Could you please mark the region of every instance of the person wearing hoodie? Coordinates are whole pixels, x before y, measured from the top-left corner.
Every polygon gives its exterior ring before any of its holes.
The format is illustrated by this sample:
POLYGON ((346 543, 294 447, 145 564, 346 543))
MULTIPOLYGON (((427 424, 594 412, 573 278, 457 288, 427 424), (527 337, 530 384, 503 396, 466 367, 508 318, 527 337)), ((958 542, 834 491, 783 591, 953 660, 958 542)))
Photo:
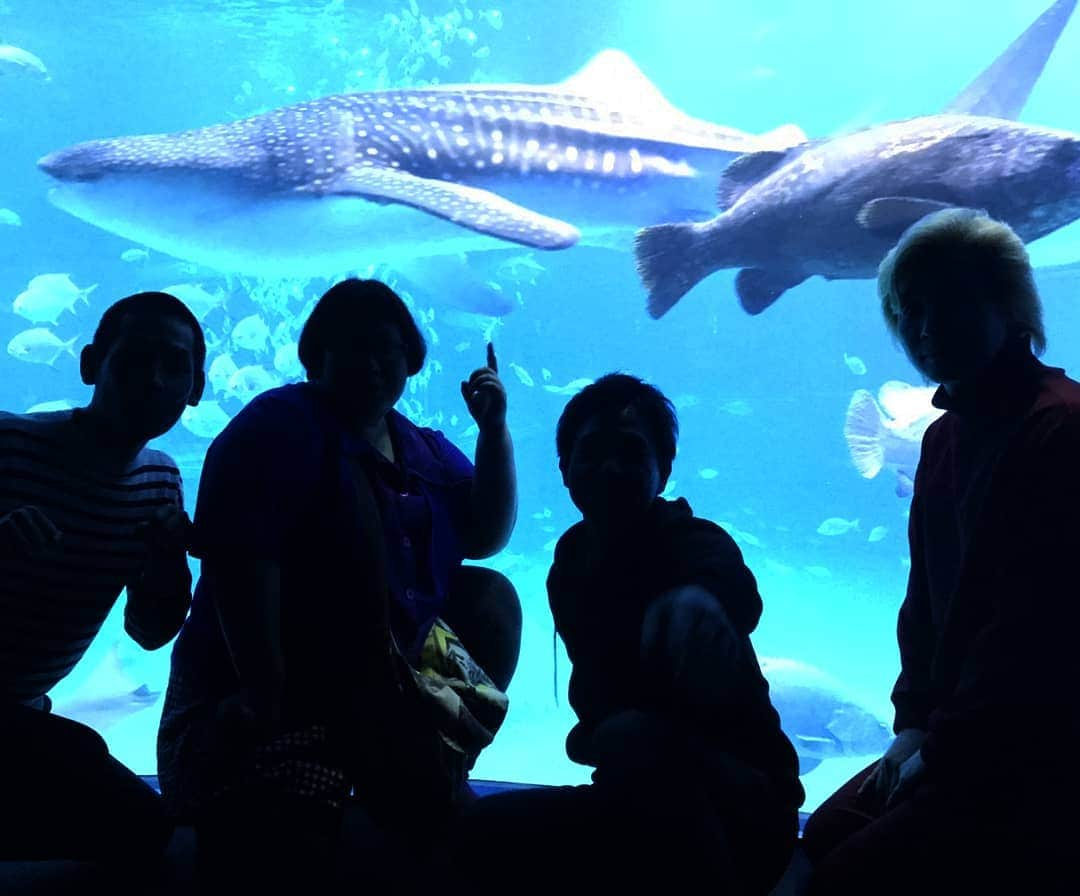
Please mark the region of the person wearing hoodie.
POLYGON ((531 873, 551 885, 573 879, 588 889, 636 892, 644 885, 675 886, 710 879, 720 892, 768 894, 788 866, 798 833, 798 809, 804 798, 795 750, 782 731, 749 637, 763 611, 755 580, 734 541, 719 525, 694 516, 687 501, 661 499, 675 456, 677 421, 673 407, 660 391, 634 376, 612 372, 586 387, 569 402, 558 423, 556 443, 564 483, 583 518, 560 537, 547 580, 550 608, 572 664, 568 698, 579 720, 565 740, 569 759, 593 767, 592 784, 506 792, 481 799, 466 812, 464 848, 484 842, 486 858, 503 869, 485 869, 485 881, 503 882, 527 862, 531 873))

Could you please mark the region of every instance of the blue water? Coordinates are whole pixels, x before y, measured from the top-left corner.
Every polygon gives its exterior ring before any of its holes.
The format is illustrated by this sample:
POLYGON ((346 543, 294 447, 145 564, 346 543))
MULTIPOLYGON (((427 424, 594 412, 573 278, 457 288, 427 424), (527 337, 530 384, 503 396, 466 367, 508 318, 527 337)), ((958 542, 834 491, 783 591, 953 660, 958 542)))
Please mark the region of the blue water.
MULTIPOLYGON (((23 47, 44 60, 51 80, 12 70, 0 75, 0 206, 18 213, 22 226, 0 225, 0 344, 33 325, 12 313, 10 303, 36 274, 66 272, 80 288, 97 284, 89 306, 63 315, 53 332, 82 346, 106 305, 127 293, 184 282, 228 291, 233 321, 260 310, 271 329, 325 289, 329 282, 263 283, 188 269, 157 251, 128 262, 120 254, 138 247, 50 207, 35 161, 46 153, 86 139, 184 129, 227 121, 329 93, 408 85, 408 79, 549 83, 568 77, 604 47, 624 49, 676 106, 693 115, 756 133, 793 121, 814 137, 939 110, 1050 4, 1045 0, 1015 0, 987 14, 982 0, 723 4, 698 0, 598 4, 420 2, 415 8, 437 25, 456 9, 476 41, 457 36, 442 48, 443 64, 424 54, 424 38, 401 2, 177 2, 0 0, 0 43, 23 47), (251 294, 283 302, 286 314, 261 309, 251 294)), ((765 614, 753 640, 760 656, 795 658, 826 672, 869 709, 891 723, 888 695, 898 668, 894 623, 906 582, 906 499, 896 496, 891 472, 866 481, 851 465, 843 437, 844 413, 853 392, 893 379, 922 384, 881 324, 873 281, 807 281, 757 319, 743 314, 734 297, 732 271, 713 275, 658 322, 651 319, 629 254, 580 248, 554 254, 511 249, 500 282, 519 306, 502 319, 462 318, 432 295, 409 295, 428 327, 431 359, 405 409, 424 423, 442 413, 440 426, 467 454, 475 445, 457 383, 482 361, 485 335, 493 336, 507 386, 520 481, 520 519, 508 548, 491 563, 512 577, 525 603, 524 641, 507 723, 476 768, 476 777, 544 783, 584 781, 588 771, 565 760, 561 742, 572 720, 564 699, 569 665, 560 647, 556 679, 544 583, 553 540, 577 519, 555 468, 554 425, 567 397, 544 389, 620 369, 644 376, 677 401, 682 433, 670 491, 737 535, 764 598, 765 614), (858 528, 832 537, 816 531, 830 516, 859 521, 858 528), (887 529, 880 541, 867 538, 878 525, 887 529)), ((55 700, 142 684, 164 690, 169 649, 147 654, 122 636, 122 600, 81 664, 53 693, 55 700)), ((1068 26, 1022 116, 1023 121, 1066 129, 1080 127, 1080 23, 1068 26)), ((4 352, 0 357, 0 407, 21 412, 43 401, 86 402, 74 358, 63 354, 52 367, 21 362, 4 352)), ((1050 344, 1045 360, 1075 371, 1080 365, 1075 274, 1046 269, 1039 272, 1050 344)), ((114 754, 139 772, 152 773, 159 702, 102 729, 114 754)), ((181 463, 192 513, 206 440, 179 426, 156 443, 181 463)), ((826 761, 806 778, 809 809, 871 755, 826 761)), ((1080 261, 1080 241, 1066 229, 1047 240, 1046 262, 1080 261)), ((206 328, 227 342, 219 317, 206 328)), ((222 399, 229 415, 241 405, 222 399)))

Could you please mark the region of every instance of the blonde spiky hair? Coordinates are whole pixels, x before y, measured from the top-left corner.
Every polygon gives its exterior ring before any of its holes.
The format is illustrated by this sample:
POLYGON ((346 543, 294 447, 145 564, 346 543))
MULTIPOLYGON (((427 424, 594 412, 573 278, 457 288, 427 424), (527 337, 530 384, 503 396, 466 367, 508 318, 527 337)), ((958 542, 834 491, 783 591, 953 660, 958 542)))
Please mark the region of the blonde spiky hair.
POLYGON ((983 212, 960 208, 950 208, 928 215, 909 228, 880 264, 878 274, 878 291, 886 323, 894 338, 899 337, 900 286, 916 273, 930 270, 944 262, 959 262, 971 276, 976 294, 997 305, 1018 330, 1029 336, 1035 354, 1045 351, 1046 339, 1042 316, 1042 306, 1034 281, 1028 254, 1022 241, 1007 224, 993 219, 983 212))

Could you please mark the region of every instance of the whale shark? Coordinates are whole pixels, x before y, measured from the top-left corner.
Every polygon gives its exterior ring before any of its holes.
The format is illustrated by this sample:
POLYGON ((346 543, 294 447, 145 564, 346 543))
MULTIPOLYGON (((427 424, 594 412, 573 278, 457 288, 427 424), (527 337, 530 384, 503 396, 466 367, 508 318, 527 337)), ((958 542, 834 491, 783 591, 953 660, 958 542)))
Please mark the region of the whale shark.
POLYGON ((676 222, 644 228, 634 239, 638 272, 648 293, 647 308, 653 319, 664 316, 690 289, 717 269, 740 268, 734 285, 741 305, 749 314, 760 314, 791 288, 816 274, 830 280, 874 278, 880 261, 907 228, 930 213, 951 206, 977 209, 1009 224, 1025 242, 1034 241, 1080 217, 1080 134, 1019 123, 1017 119, 1076 5, 1076 0, 1058 0, 939 114, 886 123, 836 137, 812 140, 787 150, 748 154, 733 161, 719 179, 720 214, 706 222, 676 222))
POLYGON ((711 215, 716 180, 729 161, 748 152, 785 149, 806 141, 800 128, 788 124, 762 135, 753 135, 688 116, 673 106, 624 52, 608 48, 570 78, 553 85, 477 84, 369 91, 328 96, 236 121, 173 133, 130 136, 84 142, 44 156, 37 165, 55 181, 48 198, 57 207, 89 223, 153 249, 222 271, 267 276, 328 276, 372 263, 513 247, 560 250, 577 244, 630 247, 635 229, 659 221, 703 219, 711 215))

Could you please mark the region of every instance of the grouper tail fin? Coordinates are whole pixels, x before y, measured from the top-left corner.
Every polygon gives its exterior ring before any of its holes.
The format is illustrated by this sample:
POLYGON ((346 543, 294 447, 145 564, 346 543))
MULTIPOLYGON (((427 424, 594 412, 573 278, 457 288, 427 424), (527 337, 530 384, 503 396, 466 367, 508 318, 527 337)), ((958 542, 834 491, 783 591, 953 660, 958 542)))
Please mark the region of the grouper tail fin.
POLYGON ((701 260, 702 239, 698 226, 692 223, 652 225, 641 230, 635 235, 634 248, 637 270, 643 284, 648 291, 647 312, 656 320, 665 314, 694 286, 712 272, 701 260))

